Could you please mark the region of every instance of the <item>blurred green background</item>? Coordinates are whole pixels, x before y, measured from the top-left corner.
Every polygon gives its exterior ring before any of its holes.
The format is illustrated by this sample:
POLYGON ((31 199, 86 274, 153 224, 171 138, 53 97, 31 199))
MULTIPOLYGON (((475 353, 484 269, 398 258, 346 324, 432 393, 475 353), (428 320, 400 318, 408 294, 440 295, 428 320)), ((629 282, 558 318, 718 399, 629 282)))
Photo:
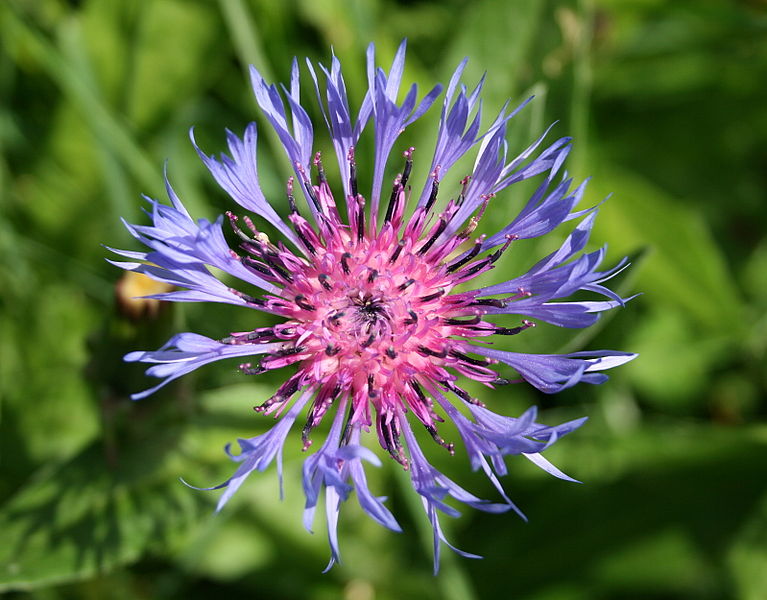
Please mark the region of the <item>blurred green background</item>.
MULTIPOLYGON (((10 0, 0 5, 0 510, 0 590, 13 598, 207 598, 216 596, 312 599, 509 598, 554 600, 620 598, 767 598, 767 451, 765 350, 767 346, 767 5, 764 1, 662 0, 533 1, 529 0, 358 1, 10 0), (488 72, 484 98, 488 120, 507 98, 537 97, 515 120, 510 133, 513 153, 558 119, 551 137, 572 134, 577 138, 568 169, 578 177, 594 176, 587 195, 591 205, 613 193, 602 209, 592 243, 608 242, 613 261, 629 254, 634 266, 615 283, 623 293, 645 294, 584 333, 542 326, 507 345, 536 352, 605 347, 642 353, 601 387, 582 386, 550 398, 518 386, 490 393, 470 388, 499 413, 518 414, 532 403, 541 406, 543 423, 590 415, 587 425, 549 450, 546 456, 585 485, 556 481, 520 459, 511 461, 506 489, 531 519, 472 513, 442 521, 457 546, 487 557, 481 561, 458 559, 445 548, 440 576, 432 577, 429 526, 406 477, 392 461, 370 471, 372 490, 384 495, 407 532, 397 535, 374 525, 351 500, 343 509, 340 529, 343 564, 322 576, 328 553, 321 518, 312 536, 301 527, 300 442, 295 434, 286 445, 286 499, 280 503, 274 471, 253 475, 221 515, 211 514, 217 493, 195 492, 178 483, 179 475, 199 486, 220 482, 234 469, 221 450, 226 442, 263 431, 270 423, 249 409, 273 393, 281 377, 246 378, 228 365, 210 366, 138 404, 126 396, 147 386, 140 369, 120 362, 125 351, 156 347, 175 331, 190 330, 217 337, 264 323, 258 314, 224 306, 165 306, 158 315, 129 318, 114 302, 120 272, 103 261, 105 244, 136 249, 118 220, 142 221, 140 193, 163 198, 162 167, 167 158, 171 181, 194 215, 212 218, 230 205, 199 162, 186 137, 191 125, 206 152, 223 151, 225 126, 239 133, 254 118, 264 128, 243 73, 254 63, 270 81, 286 81, 293 55, 329 62, 331 45, 343 62, 354 111, 364 92, 364 49, 373 40, 387 66, 401 37, 410 39, 406 76, 425 92, 436 81, 446 82, 460 58, 469 55, 468 84, 488 72)), ((286 170, 273 136, 262 133, 259 159, 263 187, 281 211, 286 170)), ((427 446, 431 461, 481 497, 496 498, 490 483, 470 471, 460 451, 452 459, 427 446)), ((491 277, 496 281, 532 264, 567 232, 511 251, 491 277)), ((439 109, 402 137, 428 163, 439 109)), ((497 197, 488 226, 501 226, 518 210, 528 187, 497 197)), ((315 97, 306 78, 305 105, 315 97)))

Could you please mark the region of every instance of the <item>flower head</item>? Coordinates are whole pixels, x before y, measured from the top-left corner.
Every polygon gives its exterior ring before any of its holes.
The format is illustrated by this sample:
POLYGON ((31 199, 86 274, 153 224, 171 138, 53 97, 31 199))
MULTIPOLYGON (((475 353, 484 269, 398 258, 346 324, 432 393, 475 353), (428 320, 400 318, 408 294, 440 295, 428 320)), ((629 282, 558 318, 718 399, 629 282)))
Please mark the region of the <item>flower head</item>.
POLYGON ((157 351, 129 353, 125 360, 157 363, 146 372, 163 380, 153 388, 133 396, 138 399, 202 365, 227 358, 250 359, 239 366, 248 375, 289 367, 288 379, 256 410, 280 418, 272 429, 259 437, 239 440, 238 469, 221 487, 220 509, 252 471, 265 469, 276 459, 279 471, 283 444, 298 417, 305 414, 302 436, 304 451, 312 445, 312 431, 327 417, 333 425, 319 450, 309 454, 304 464, 305 524, 310 529, 315 509, 324 490, 332 564, 340 559, 336 530, 340 504, 354 491, 365 512, 388 529, 400 530, 394 516, 367 486, 364 463, 380 465, 378 457, 361 442, 373 429, 381 447, 410 474, 434 531, 435 569, 443 536, 438 514, 458 515, 448 498, 487 512, 519 511, 506 495, 497 476, 506 474, 505 456, 519 453, 555 476, 570 480, 540 453, 584 420, 548 427, 537 423, 534 408, 517 418, 496 415, 461 387, 464 377, 491 387, 526 382, 549 394, 580 383, 602 383, 605 370, 632 360, 633 354, 603 350, 550 356, 495 350, 496 337, 522 334, 541 321, 565 327, 587 327, 604 312, 626 301, 602 285, 623 266, 599 271, 605 249, 582 254, 597 211, 593 208, 576 210, 585 188, 558 174, 570 149, 570 138, 560 138, 541 150, 543 135, 515 158, 507 157, 506 126, 515 113, 503 109, 486 130, 481 130, 480 83, 470 92, 460 81, 466 60, 458 66, 446 89, 429 176, 425 182, 411 182, 415 148, 406 148, 391 191, 383 194, 384 177, 394 147, 405 130, 431 107, 442 91, 438 85, 419 101, 415 85, 399 103, 406 48, 403 42, 388 73, 376 65, 373 44, 367 52, 368 89, 356 118, 352 117, 339 61, 334 56, 330 68, 307 63, 319 104, 334 147, 343 190, 331 190, 320 154, 314 146, 313 125, 301 103, 299 68, 294 60, 290 86, 281 93, 252 68, 252 83, 259 106, 278 135, 295 171, 287 181, 288 223, 279 217, 260 186, 256 161, 256 125, 249 125, 242 139, 228 132, 229 156, 213 157, 194 147, 216 180, 240 206, 274 226, 285 240, 270 240, 247 215, 225 215, 240 243, 235 249, 226 244, 222 217, 214 222, 192 219, 168 182, 169 206, 150 199, 152 226, 126 225, 133 236, 149 248, 147 252, 115 251, 129 260, 114 264, 182 289, 152 296, 163 300, 225 302, 280 316, 279 325, 232 333, 217 341, 192 333, 180 333, 157 351), (430 465, 412 429, 421 427, 452 455, 456 448, 441 437, 438 425, 446 418, 454 421, 473 469, 483 469, 503 500, 494 504, 473 495, 430 465), (479 289, 468 284, 492 267, 517 240, 538 237, 573 219, 582 219, 560 248, 516 278, 479 289), (497 234, 475 236, 477 224, 495 196, 512 184, 539 175, 543 180, 516 218, 497 234), (358 184, 355 146, 371 121, 375 142, 371 192, 366 198, 358 184), (440 202, 440 183, 460 157, 474 152, 475 164, 448 202, 440 202), (212 266, 260 290, 256 293, 230 287, 212 274, 212 266), (581 289, 602 296, 602 300, 562 301, 581 289), (513 367, 519 379, 501 378, 493 367, 500 362, 513 367), (495 323, 497 314, 523 317, 513 328, 495 323))

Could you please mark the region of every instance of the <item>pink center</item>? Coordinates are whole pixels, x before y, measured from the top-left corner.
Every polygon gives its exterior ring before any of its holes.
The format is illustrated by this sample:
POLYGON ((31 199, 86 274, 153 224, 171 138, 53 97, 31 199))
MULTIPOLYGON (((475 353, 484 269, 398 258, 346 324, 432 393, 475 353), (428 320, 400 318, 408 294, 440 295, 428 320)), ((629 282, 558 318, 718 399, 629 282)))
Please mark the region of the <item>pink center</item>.
POLYGON ((460 210, 462 198, 450 202, 441 214, 431 212, 439 188, 436 170, 430 198, 403 224, 407 178, 411 165, 412 149, 404 154, 407 162, 404 174, 396 179, 383 225, 379 228, 374 214, 365 224, 365 199, 358 194, 347 197, 348 224, 343 222, 317 159, 320 180, 317 186, 305 181, 306 191, 315 208, 316 229, 298 213, 293 196, 293 181, 288 184, 291 220, 306 257, 299 257, 283 246, 274 246, 245 219, 255 237, 249 238, 236 226, 237 218, 229 215, 248 255, 237 258, 260 275, 282 285, 280 293, 260 300, 244 296, 246 300, 287 319, 282 325, 232 335, 226 343, 285 342, 280 350, 264 357, 259 366, 241 365, 244 371, 254 373, 298 363, 298 370, 270 399, 255 409, 268 413, 283 409, 294 392, 307 386, 317 392, 304 431, 305 447, 309 446, 308 435, 335 401, 342 397, 352 398, 347 424, 372 425, 372 406, 381 443, 398 461, 407 464, 399 440, 398 414, 410 409, 439 443, 453 449, 438 436, 435 423, 443 420, 434 411, 429 392, 449 391, 469 402, 477 402, 454 384, 460 374, 488 385, 503 382, 489 366, 492 360, 471 358, 465 338, 515 332, 482 320, 483 306, 504 304, 501 300, 477 300, 477 292, 450 294, 454 287, 488 270, 508 244, 495 254, 478 259, 483 237, 461 254, 457 249, 469 240, 479 216, 472 219, 464 230, 452 235, 443 235, 452 217, 460 210))

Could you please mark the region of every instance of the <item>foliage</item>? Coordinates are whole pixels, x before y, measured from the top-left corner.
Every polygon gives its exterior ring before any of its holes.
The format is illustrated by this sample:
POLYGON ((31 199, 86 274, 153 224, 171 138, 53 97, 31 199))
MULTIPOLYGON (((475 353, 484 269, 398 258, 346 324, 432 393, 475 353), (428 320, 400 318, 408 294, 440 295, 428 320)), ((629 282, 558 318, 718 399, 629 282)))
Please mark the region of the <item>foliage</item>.
MULTIPOLYGON (((767 148, 767 16, 760 2, 629 0, 437 2, 266 0, 108 2, 49 0, 12 0, 0 6, 0 280, 0 591, 36 598, 203 598, 224 593, 282 598, 465 598, 497 596, 554 600, 605 598, 764 598, 767 594, 767 453, 765 352, 767 348, 767 249, 765 196, 767 148), (428 538, 393 463, 373 474, 374 488, 386 491, 400 514, 414 513, 401 536, 383 530, 352 509, 340 525, 345 562, 325 576, 326 540, 302 530, 298 440, 286 458, 286 499, 281 502, 274 472, 252 478, 223 514, 213 515, 215 493, 189 491, 177 478, 202 486, 220 482, 230 469, 220 448, 240 435, 254 435, 269 425, 249 410, 274 391, 277 379, 245 380, 230 369, 211 367, 138 404, 126 398, 145 384, 141 374, 120 361, 126 351, 157 346, 172 332, 186 327, 215 337, 255 326, 250 315, 232 308, 165 307, 157 318, 128 318, 113 301, 119 272, 104 262, 102 244, 129 245, 118 217, 140 220, 140 193, 161 197, 163 160, 178 191, 195 215, 211 217, 227 206, 186 140, 190 125, 208 153, 224 148, 223 128, 240 131, 257 116, 243 70, 252 62, 271 80, 285 81, 292 55, 328 61, 330 46, 358 78, 347 77, 354 106, 362 99, 365 45, 373 39, 385 61, 403 36, 410 39, 406 77, 426 88, 468 54, 467 81, 487 73, 487 111, 534 93, 538 98, 515 119, 513 134, 520 145, 557 118, 556 133, 577 136, 570 168, 579 177, 594 175, 587 194, 595 204, 609 194, 593 239, 608 241, 611 256, 631 255, 634 264, 620 282, 621 289, 645 292, 604 326, 585 333, 590 345, 637 351, 643 355, 602 386, 545 397, 517 388, 483 397, 498 410, 512 415, 537 402, 551 422, 590 414, 590 424, 552 449, 552 460, 586 484, 577 486, 550 479, 521 464, 512 464, 508 487, 531 521, 469 513, 449 525, 459 546, 488 558, 472 562, 445 555, 440 577, 432 578, 428 538)), ((282 191, 287 171, 272 136, 263 135, 263 184, 283 212, 282 191)), ((543 326, 532 351, 582 347, 586 337, 543 326)), ((497 267, 514 272, 550 246, 510 253, 497 267)), ((522 199, 518 192, 499 199, 491 218, 502 224, 522 199)), ((430 457, 447 472, 469 474, 461 453, 430 457)), ((434 128, 413 128, 416 148, 430 148, 434 128)), ((477 477, 474 488, 493 498, 493 489, 477 477)))

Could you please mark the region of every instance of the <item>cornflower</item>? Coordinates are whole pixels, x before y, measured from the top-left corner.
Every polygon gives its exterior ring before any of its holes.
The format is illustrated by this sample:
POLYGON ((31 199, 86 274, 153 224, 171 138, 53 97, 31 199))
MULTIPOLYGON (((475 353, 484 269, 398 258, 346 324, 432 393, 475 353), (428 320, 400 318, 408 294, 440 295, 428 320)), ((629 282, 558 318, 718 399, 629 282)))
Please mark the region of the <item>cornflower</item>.
POLYGON ((216 181, 241 207, 272 225, 285 239, 273 242, 247 215, 225 214, 239 245, 230 249, 223 232, 224 215, 213 222, 192 219, 165 176, 170 207, 150 198, 152 226, 125 224, 132 236, 150 249, 146 252, 114 250, 129 260, 113 264, 182 289, 150 296, 165 301, 230 303, 281 317, 281 323, 212 339, 193 333, 179 333, 157 351, 131 352, 124 359, 154 364, 146 374, 163 379, 157 386, 132 396, 138 400, 205 364, 230 358, 249 359, 238 368, 251 376, 287 366, 293 370, 284 383, 255 410, 279 420, 267 433, 239 441, 240 453, 226 452, 239 466, 231 477, 213 489, 225 489, 218 502, 219 511, 254 470, 262 471, 275 461, 281 485, 282 448, 299 415, 306 415, 301 435, 304 451, 310 451, 312 431, 326 418, 333 422, 323 444, 303 462, 304 523, 309 530, 323 491, 331 556, 328 568, 341 559, 336 532, 340 506, 354 491, 363 510, 381 525, 400 532, 396 518, 368 486, 363 463, 382 464, 361 438, 374 428, 380 446, 409 473, 433 529, 435 574, 442 541, 463 556, 478 558, 447 543, 438 514, 458 515, 448 498, 486 512, 519 511, 500 484, 507 455, 521 455, 556 477, 575 482, 545 459, 541 452, 586 421, 581 419, 554 426, 539 424, 534 406, 518 417, 497 415, 462 387, 461 376, 493 388, 523 381, 548 394, 582 383, 598 384, 608 379, 603 372, 634 359, 634 354, 605 350, 559 354, 528 354, 494 349, 495 336, 521 335, 540 321, 568 328, 588 327, 604 312, 626 302, 602 284, 624 267, 626 261, 600 272, 605 248, 583 254, 597 212, 596 207, 575 210, 584 193, 585 182, 575 188, 567 175, 557 178, 572 143, 566 136, 539 151, 546 133, 513 159, 507 157, 506 126, 523 105, 510 113, 505 105, 486 130, 481 128, 480 82, 470 91, 460 82, 466 59, 454 71, 445 93, 428 178, 420 184, 411 182, 415 148, 402 151, 403 165, 389 193, 382 191, 391 153, 408 126, 424 115, 443 91, 437 85, 418 102, 415 84, 398 103, 406 55, 403 41, 388 73, 376 65, 374 45, 367 49, 368 88, 356 117, 352 117, 340 62, 333 56, 330 68, 307 62, 317 101, 335 150, 344 203, 335 201, 319 152, 315 152, 313 123, 302 105, 298 63, 294 58, 289 89, 271 85, 251 66, 252 84, 258 104, 280 140, 294 171, 286 185, 288 221, 278 215, 259 184, 256 124, 250 123, 242 138, 228 131, 229 156, 211 157, 192 142, 216 181), (436 443, 454 455, 456 446, 442 437, 437 426, 447 418, 454 423, 473 470, 482 469, 502 499, 497 503, 478 498, 441 473, 427 460, 412 426, 422 427, 436 443), (562 223, 581 219, 559 248, 515 278, 488 286, 471 287, 517 241, 544 236, 562 223), (513 184, 540 175, 543 179, 514 220, 493 235, 474 235, 478 222, 495 197, 513 184), (364 129, 371 123, 375 142, 370 193, 367 200, 358 186, 356 148, 364 129), (447 202, 439 202, 440 182, 467 152, 475 155, 474 167, 447 202), (257 290, 231 288, 210 271, 211 266, 257 290), (523 317, 514 327, 501 326, 493 320, 501 314, 523 317), (513 380, 499 375, 492 367, 501 362, 518 373, 513 380), (562 301, 578 291, 592 292, 603 299, 562 301))

